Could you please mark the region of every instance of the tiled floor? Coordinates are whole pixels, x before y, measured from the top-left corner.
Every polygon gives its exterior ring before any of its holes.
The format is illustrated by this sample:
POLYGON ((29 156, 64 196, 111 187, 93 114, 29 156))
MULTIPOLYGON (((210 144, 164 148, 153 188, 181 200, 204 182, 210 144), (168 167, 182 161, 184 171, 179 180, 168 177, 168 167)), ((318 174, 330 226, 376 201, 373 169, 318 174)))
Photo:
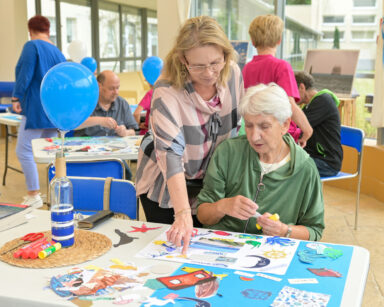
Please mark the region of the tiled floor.
MULTIPOLYGON (((324 242, 358 245, 365 247, 370 251, 370 270, 367 281, 364 298, 363 306, 384 306, 384 218, 384 203, 378 201, 365 195, 361 195, 360 214, 359 226, 357 231, 353 230, 354 218, 355 194, 344 190, 325 186, 324 191, 326 228, 323 237, 324 242)), ((22 202, 22 196, 26 194, 26 189, 23 175, 9 169, 7 177, 7 181, 5 186, 0 185, 0 201, 15 202, 22 202)), ((41 193, 46 194, 46 165, 38 165, 40 176, 41 193)), ((14 152, 16 140, 11 138, 10 143, 10 162, 12 166, 20 167, 14 152)), ((1 179, 4 169, 4 136, 0 140, 0 165, 1 179)), ((140 217, 145 217, 142 213, 140 217)))

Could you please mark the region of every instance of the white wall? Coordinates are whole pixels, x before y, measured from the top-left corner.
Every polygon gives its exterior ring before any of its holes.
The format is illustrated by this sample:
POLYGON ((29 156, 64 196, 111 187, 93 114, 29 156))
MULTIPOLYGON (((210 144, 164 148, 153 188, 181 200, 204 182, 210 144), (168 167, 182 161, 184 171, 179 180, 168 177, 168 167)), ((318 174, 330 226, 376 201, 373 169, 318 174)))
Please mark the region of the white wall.
POLYGON ((26 0, 8 1, 10 0, 0 0, 0 18, 2 26, 0 28, 0 36, 1 40, 0 49, 0 81, 14 81, 14 70, 24 44, 29 39, 28 35, 27 24, 27 7, 26 0))
POLYGON ((163 59, 164 59, 172 47, 180 27, 188 17, 189 14, 190 0, 157 0, 157 7, 158 29, 158 43, 159 49, 158 56, 163 59))

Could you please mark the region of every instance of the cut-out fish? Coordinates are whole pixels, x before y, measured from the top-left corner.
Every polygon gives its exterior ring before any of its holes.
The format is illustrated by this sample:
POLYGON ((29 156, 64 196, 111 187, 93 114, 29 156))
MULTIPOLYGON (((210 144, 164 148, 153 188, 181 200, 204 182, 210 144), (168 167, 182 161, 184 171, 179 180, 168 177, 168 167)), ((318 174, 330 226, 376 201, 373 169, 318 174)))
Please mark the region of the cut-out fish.
POLYGON ((218 231, 209 231, 209 232, 219 235, 226 236, 230 236, 231 234, 227 232, 223 231, 222 231, 216 230, 218 231))

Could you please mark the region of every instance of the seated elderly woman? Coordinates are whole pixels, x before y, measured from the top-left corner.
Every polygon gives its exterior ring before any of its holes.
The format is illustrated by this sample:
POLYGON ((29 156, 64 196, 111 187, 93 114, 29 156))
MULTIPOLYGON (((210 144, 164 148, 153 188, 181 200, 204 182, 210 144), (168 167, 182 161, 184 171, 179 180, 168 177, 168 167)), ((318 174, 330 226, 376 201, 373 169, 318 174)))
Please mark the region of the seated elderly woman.
POLYGON ((284 90, 274 83, 268 85, 260 84, 248 89, 239 106, 239 111, 245 122, 246 135, 224 141, 216 150, 210 162, 204 181, 204 186, 198 196, 198 205, 197 217, 205 227, 222 230, 247 233, 257 233, 261 232, 266 235, 288 237, 306 240, 320 240, 324 226, 324 209, 321 183, 316 166, 311 158, 300 146, 296 145, 292 137, 287 133, 292 112, 288 97, 284 90), (276 212, 281 219, 275 220, 270 218, 276 212), (262 227, 261 231, 256 228, 257 223, 262 227))

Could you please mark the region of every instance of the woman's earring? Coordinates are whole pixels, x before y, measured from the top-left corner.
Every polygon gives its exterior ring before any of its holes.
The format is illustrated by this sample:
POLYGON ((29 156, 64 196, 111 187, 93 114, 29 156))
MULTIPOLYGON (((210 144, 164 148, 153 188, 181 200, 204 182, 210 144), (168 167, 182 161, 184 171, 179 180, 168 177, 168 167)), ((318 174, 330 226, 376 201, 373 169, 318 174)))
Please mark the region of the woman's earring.
POLYGON ((184 77, 184 80, 187 76, 187 70, 185 65, 183 63, 181 69, 181 75, 183 79, 184 77))

